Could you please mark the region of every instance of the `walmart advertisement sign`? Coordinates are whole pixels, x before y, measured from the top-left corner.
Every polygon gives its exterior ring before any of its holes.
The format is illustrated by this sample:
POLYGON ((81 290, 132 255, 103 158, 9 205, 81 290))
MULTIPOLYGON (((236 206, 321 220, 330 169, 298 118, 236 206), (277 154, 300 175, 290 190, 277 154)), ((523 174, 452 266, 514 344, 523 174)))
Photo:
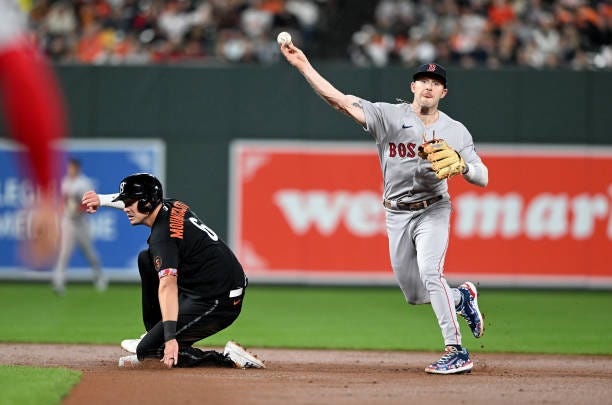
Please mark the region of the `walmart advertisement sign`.
MULTIPOLYGON (((64 152, 60 173, 65 173, 66 158, 75 158, 81 162, 83 174, 90 179, 96 192, 104 195, 118 192, 119 182, 127 175, 138 172, 149 172, 155 174, 165 185, 165 145, 162 140, 151 139, 125 140, 108 139, 70 140, 58 148, 64 152)), ((0 139, 0 279, 50 279, 53 267, 35 269, 24 267, 19 251, 20 241, 27 237, 28 214, 22 208, 36 201, 37 195, 32 183, 20 169, 21 156, 24 152, 17 148, 14 143, 0 139)), ((138 280, 137 257, 139 252, 147 247, 146 242, 150 229, 144 226, 131 226, 122 210, 107 207, 103 207, 95 214, 87 216, 94 245, 100 258, 103 270, 111 280, 138 280)), ((85 257, 76 246, 68 266, 68 280, 88 280, 91 276, 91 271, 85 257)), ((61 223, 61 213, 57 213, 57 222, 61 223)), ((60 187, 57 183, 58 194, 60 187)))

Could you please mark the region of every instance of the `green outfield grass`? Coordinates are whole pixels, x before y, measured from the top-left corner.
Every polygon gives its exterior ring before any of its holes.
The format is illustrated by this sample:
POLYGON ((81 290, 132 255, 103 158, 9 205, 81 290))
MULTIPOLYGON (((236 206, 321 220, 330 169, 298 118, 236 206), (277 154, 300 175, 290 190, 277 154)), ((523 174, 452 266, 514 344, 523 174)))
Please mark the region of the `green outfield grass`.
MULTIPOLYGON (((225 331, 203 341, 202 345, 221 346, 229 339, 234 339, 247 346, 257 347, 411 350, 439 351, 444 346, 430 305, 408 306, 398 288, 332 288, 257 286, 249 286, 241 317, 225 331)), ((475 340, 462 318, 460 323, 464 337, 464 345, 474 352, 506 352, 584 354, 612 354, 612 294, 608 291, 563 291, 499 290, 480 288, 480 306, 486 317, 486 332, 483 338, 475 340)), ((118 344, 124 338, 137 337, 144 331, 141 320, 139 285, 112 285, 107 292, 98 293, 89 285, 69 285, 66 296, 56 297, 47 284, 0 283, 0 301, 4 314, 0 337, 1 342, 44 342, 118 344)))
MULTIPOLYGON (((439 351, 443 345, 431 306, 407 306, 398 288, 332 288, 251 286, 248 290, 242 314, 235 324, 219 334, 203 341, 202 345, 221 346, 229 339, 235 339, 247 346, 254 347, 415 350, 439 351)), ((464 321, 460 320, 466 346, 473 352, 518 352, 574 354, 612 354, 612 294, 608 292, 511 290, 492 290, 480 288, 481 310, 487 315, 485 336, 477 341, 472 337, 464 321)), ((140 318, 140 291, 137 285, 112 285, 106 293, 98 293, 89 285, 70 285, 67 294, 62 297, 56 296, 47 284, 0 283, 0 304, 3 309, 3 326, 0 330, 0 342, 33 342, 118 344, 123 338, 139 336, 143 330, 140 318)), ((0 404, 36 404, 45 405, 58 403, 80 379, 81 373, 59 368, 44 368, 0 366, 0 404)))
POLYGON ((4 405, 42 405, 58 403, 80 379, 81 372, 69 370, 64 368, 39 368, 15 366, 4 366, 0 365, 0 403, 4 405))

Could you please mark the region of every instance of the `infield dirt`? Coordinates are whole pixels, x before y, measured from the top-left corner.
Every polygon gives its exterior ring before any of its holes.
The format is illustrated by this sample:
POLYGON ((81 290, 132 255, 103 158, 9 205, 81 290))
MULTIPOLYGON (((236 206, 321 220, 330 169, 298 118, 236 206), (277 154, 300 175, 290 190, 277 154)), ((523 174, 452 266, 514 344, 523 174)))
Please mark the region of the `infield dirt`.
POLYGON ((372 404, 440 403, 499 404, 535 403, 546 404, 612 404, 612 356, 561 356, 557 355, 473 354, 475 369, 471 374, 448 376, 429 375, 423 372, 424 366, 438 359, 439 353, 319 350, 249 349, 267 362, 264 370, 253 370, 204 368, 186 369, 165 369, 156 361, 146 362, 143 368, 125 369, 117 367, 118 358, 126 354, 118 346, 14 344, 0 344, 0 363, 5 364, 56 367, 60 366, 83 371, 83 379, 61 403, 70 405, 93 404, 372 404))

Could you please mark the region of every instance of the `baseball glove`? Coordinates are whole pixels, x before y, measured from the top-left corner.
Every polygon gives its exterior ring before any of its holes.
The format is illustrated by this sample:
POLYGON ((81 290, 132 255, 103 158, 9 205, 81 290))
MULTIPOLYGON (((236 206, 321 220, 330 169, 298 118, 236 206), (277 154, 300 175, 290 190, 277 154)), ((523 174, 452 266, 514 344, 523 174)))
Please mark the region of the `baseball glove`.
POLYGON ((466 168, 466 164, 464 160, 457 151, 449 147, 447 143, 442 139, 434 139, 424 143, 418 148, 418 154, 421 158, 429 160, 438 179, 447 179, 464 172, 466 168))

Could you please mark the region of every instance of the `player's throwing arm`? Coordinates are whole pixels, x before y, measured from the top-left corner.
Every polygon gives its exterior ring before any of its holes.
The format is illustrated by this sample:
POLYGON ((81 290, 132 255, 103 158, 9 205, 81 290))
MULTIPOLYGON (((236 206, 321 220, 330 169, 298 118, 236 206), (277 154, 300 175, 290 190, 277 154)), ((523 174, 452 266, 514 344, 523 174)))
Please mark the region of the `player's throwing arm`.
POLYGON ((349 116, 362 126, 365 125, 365 116, 358 97, 344 94, 337 89, 317 72, 312 66, 303 52, 292 43, 290 35, 287 32, 279 34, 277 39, 282 53, 290 64, 294 66, 305 78, 317 94, 333 108, 340 111, 349 116))

